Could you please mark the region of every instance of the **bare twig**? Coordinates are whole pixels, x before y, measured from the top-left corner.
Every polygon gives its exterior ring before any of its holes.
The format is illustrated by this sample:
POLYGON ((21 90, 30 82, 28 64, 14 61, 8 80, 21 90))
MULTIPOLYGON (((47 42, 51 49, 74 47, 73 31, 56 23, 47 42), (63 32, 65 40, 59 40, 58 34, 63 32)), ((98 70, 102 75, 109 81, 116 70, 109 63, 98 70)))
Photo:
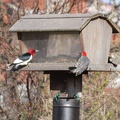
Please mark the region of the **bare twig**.
POLYGON ((4 111, 0 105, 0 111, 1 109, 2 113, 4 113, 8 120, 10 120, 9 117, 10 116, 6 113, 5 109, 4 111))
MULTIPOLYGON (((97 111, 102 107, 109 101, 112 99, 108 99, 110 100, 107 100, 100 106, 89 115, 86 119, 87 120, 97 111)), ((106 97, 109 98, 111 96, 106 97)))

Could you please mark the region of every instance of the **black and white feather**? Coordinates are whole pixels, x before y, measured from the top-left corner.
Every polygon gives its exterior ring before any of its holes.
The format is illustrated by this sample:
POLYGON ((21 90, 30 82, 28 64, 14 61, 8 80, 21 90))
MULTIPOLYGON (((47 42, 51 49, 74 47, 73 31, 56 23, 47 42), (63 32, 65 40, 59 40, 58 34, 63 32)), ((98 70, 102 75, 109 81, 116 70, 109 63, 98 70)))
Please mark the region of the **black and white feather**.
POLYGON ((78 60, 75 66, 73 67, 69 67, 70 72, 75 73, 76 76, 80 75, 80 74, 86 70, 87 70, 88 67, 90 63, 90 61, 87 56, 81 56, 78 60))
POLYGON ((112 57, 110 55, 108 58, 108 63, 112 64, 114 67, 117 67, 117 64, 113 62, 112 57))
POLYGON ((33 56, 29 53, 24 53, 24 54, 18 57, 10 66, 13 66, 11 70, 16 71, 14 70, 18 70, 18 67, 22 66, 20 67, 25 66, 27 66, 30 61, 32 60, 33 56))
POLYGON ((21 55, 16 59, 14 61, 10 66, 12 66, 11 70, 14 71, 18 70, 28 65, 28 64, 33 58, 34 53, 38 52, 39 50, 30 49, 28 52, 21 55))

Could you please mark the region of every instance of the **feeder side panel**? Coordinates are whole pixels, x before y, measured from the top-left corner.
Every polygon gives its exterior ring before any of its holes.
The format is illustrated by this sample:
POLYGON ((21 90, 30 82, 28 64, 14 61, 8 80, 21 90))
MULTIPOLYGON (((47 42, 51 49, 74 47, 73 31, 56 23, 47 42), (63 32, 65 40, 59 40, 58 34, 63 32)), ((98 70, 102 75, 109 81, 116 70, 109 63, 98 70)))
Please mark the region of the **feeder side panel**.
POLYGON ((61 55, 65 55, 73 57, 79 56, 78 55, 81 51, 81 46, 80 41, 79 32, 74 32, 76 33, 72 32, 54 32, 50 34, 48 44, 46 57, 51 57, 61 55))
POLYGON ((101 19, 97 19, 92 21, 91 21, 85 29, 82 29, 84 30, 80 33, 80 37, 81 35, 83 39, 83 47, 85 51, 86 51, 91 62, 91 64, 106 64, 108 59, 108 57, 110 46, 110 42, 112 34, 112 29, 106 21, 101 19))

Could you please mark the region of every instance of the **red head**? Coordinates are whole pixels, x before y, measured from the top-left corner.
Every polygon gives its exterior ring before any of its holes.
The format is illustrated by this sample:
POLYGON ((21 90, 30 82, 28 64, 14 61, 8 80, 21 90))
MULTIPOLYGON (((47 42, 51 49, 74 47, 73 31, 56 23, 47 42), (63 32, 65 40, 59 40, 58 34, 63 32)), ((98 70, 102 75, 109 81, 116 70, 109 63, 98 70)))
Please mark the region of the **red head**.
POLYGON ((32 55, 33 55, 40 50, 30 49, 27 51, 32 55))
POLYGON ((82 51, 82 56, 87 56, 87 53, 84 51, 82 51))

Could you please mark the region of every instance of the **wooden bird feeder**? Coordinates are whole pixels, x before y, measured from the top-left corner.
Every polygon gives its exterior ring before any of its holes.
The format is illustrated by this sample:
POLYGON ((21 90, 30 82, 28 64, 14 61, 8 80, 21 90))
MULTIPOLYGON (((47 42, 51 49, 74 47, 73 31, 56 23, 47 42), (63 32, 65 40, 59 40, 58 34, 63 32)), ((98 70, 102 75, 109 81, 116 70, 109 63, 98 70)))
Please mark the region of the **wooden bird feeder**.
POLYGON ((53 90, 59 90, 62 92, 66 92, 68 93, 68 97, 72 97, 77 93, 82 91, 82 75, 77 76, 77 78, 74 74, 70 74, 68 70, 69 70, 68 67, 74 66, 77 61, 77 57, 81 51, 86 51, 87 55, 90 60, 90 64, 88 68, 88 71, 109 71, 114 70, 116 71, 120 69, 120 68, 114 68, 112 65, 108 64, 108 59, 110 47, 110 41, 112 37, 112 33, 117 33, 120 31, 118 27, 110 20, 101 14, 49 14, 45 15, 33 15, 25 16, 23 17, 14 24, 10 29, 11 32, 17 32, 18 38, 20 42, 21 53, 27 52, 28 49, 31 48, 39 49, 40 51, 35 56, 30 65, 22 69, 25 70, 36 70, 48 72, 50 75, 50 89, 53 90))
MULTIPOLYGON (((34 70, 49 71, 51 75, 51 89, 59 89, 63 91, 64 91, 71 88, 66 88, 66 84, 64 84, 70 74, 68 74, 68 67, 73 66, 74 66, 77 61, 77 59, 76 59, 80 52, 84 50, 87 54, 90 60, 90 64, 88 70, 91 71, 104 71, 117 70, 117 68, 115 68, 111 65, 106 62, 108 62, 108 58, 110 47, 110 42, 112 35, 112 33, 117 33, 119 32, 119 28, 110 20, 101 14, 90 14, 55 14, 35 15, 31 15, 25 16, 23 17, 14 24, 10 29, 11 32, 17 32, 18 38, 20 42, 21 53, 27 52, 29 48, 33 48, 41 50, 35 56, 31 64, 23 69, 24 70, 34 70)), ((79 77, 74 78, 79 80, 79 77)), ((80 88, 79 87, 78 91, 82 89, 80 88)), ((78 85, 82 83, 77 83, 78 85)), ((70 82, 67 83, 70 84, 70 82)))
POLYGON ((21 53, 27 52, 28 49, 31 48, 39 49, 40 51, 35 57, 32 62, 32 64, 27 67, 23 69, 26 70, 39 70, 48 71, 57 70, 55 71, 62 70, 68 70, 68 66, 73 66, 76 62, 76 58, 78 55, 82 50, 86 51, 91 62, 90 66, 89 66, 88 70, 99 71, 108 71, 113 69, 114 71, 114 67, 110 66, 107 62, 110 48, 110 42, 112 35, 112 33, 117 33, 119 32, 119 28, 110 20, 109 20, 101 14, 62 14, 60 15, 56 14, 46 15, 33 15, 25 16, 23 17, 14 24, 10 29, 11 32, 17 32, 18 38, 20 42, 21 53))

